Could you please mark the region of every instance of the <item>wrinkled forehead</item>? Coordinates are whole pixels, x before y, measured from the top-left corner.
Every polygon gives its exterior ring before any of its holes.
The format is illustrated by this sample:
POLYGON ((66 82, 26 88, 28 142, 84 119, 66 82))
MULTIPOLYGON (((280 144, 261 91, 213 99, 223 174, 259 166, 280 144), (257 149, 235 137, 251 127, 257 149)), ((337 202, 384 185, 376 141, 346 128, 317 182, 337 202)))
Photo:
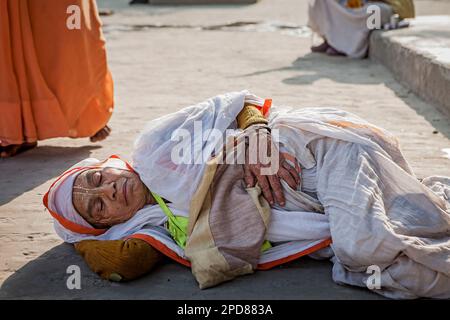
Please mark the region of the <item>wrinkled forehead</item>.
POLYGON ((129 173, 130 171, 125 169, 112 167, 101 167, 90 168, 83 171, 76 177, 72 189, 72 202, 76 210, 81 214, 85 214, 90 212, 90 205, 92 201, 103 194, 103 189, 99 188, 100 181, 104 179, 105 176, 108 176, 108 180, 112 181, 120 179, 125 172, 129 173))
POLYGON ((98 175, 100 172, 100 176, 104 176, 107 175, 109 179, 113 178, 120 178, 124 172, 133 172, 127 169, 112 167, 107 167, 99 166, 101 167, 90 168, 83 171, 78 175, 74 181, 73 188, 72 192, 84 193, 88 193, 89 191, 97 186, 97 183, 100 179, 98 175))
POLYGON ((103 171, 105 168, 100 166, 98 167, 86 169, 79 174, 74 181, 72 192, 74 193, 78 192, 82 192, 83 190, 88 189, 93 185, 92 182, 92 177, 95 172, 99 171, 103 171))
POLYGON ((79 210, 80 203, 86 201, 90 196, 94 195, 95 182, 94 175, 97 172, 108 172, 109 177, 115 174, 119 177, 123 171, 135 172, 127 163, 120 159, 116 158, 110 158, 103 161, 99 162, 92 166, 84 167, 81 171, 77 176, 74 181, 72 189, 72 201, 79 210))
POLYGON ((74 182, 72 190, 72 202, 75 208, 79 213, 83 214, 88 211, 87 206, 87 202, 92 195, 93 191, 88 177, 94 172, 103 169, 100 167, 98 168, 86 169, 77 176, 74 182))
POLYGON ((72 192, 74 184, 76 178, 85 171, 92 168, 112 167, 135 172, 131 166, 116 155, 112 155, 108 159, 101 161, 95 158, 87 158, 75 164, 55 179, 43 197, 43 204, 55 220, 63 227, 61 230, 66 230, 78 234, 83 234, 98 235, 102 234, 104 230, 93 229, 91 225, 80 215, 74 207, 73 202, 72 192))

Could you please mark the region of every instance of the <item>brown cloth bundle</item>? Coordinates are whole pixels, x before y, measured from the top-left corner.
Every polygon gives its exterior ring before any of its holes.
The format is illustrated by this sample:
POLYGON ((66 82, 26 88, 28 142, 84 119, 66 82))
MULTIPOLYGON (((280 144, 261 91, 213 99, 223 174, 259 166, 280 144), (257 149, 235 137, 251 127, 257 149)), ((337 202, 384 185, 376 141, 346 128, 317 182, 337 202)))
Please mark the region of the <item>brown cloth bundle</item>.
POLYGON ((104 279, 115 281, 125 281, 134 279, 139 277, 151 270, 162 258, 162 254, 156 250, 143 240, 137 239, 129 239, 125 240, 87 240, 81 241, 75 244, 76 250, 84 259, 90 268, 104 279))

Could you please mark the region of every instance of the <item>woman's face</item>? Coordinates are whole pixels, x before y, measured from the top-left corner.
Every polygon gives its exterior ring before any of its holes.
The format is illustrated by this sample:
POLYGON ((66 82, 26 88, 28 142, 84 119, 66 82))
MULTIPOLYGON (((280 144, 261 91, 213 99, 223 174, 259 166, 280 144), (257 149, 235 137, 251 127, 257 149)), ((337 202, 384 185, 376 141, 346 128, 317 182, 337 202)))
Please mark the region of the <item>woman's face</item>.
POLYGON ((84 170, 75 180, 72 194, 73 204, 78 213, 88 222, 93 226, 97 228, 106 228, 127 221, 150 200, 150 193, 136 173, 130 171, 114 168, 107 167, 84 170))

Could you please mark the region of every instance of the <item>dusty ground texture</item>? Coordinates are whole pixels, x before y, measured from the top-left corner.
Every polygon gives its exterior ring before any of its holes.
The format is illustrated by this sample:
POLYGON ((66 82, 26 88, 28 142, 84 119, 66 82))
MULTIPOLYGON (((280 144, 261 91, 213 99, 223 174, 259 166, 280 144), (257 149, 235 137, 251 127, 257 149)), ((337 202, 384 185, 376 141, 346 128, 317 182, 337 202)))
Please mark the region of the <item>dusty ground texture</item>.
MULTIPOLYGON (((88 156, 103 158, 115 153, 129 158, 133 140, 146 121, 220 93, 246 88, 263 97, 272 97, 275 104, 300 107, 323 106, 336 106, 355 113, 398 135, 404 151, 419 178, 435 174, 450 176, 450 158, 442 149, 450 148, 450 122, 435 109, 398 84, 387 69, 369 60, 355 60, 328 57, 308 52, 311 40, 308 30, 303 27, 306 23, 306 1, 288 0, 264 0, 253 6, 179 7, 126 7, 126 0, 99 1, 100 6, 114 8, 115 14, 104 18, 109 61, 115 82, 116 108, 110 124, 113 129, 111 137, 103 143, 92 144, 86 139, 54 139, 41 142, 38 148, 14 158, 0 161, 0 298, 15 299, 43 298, 83 299, 87 298, 164 299, 377 299, 381 297, 366 290, 340 286, 333 283, 331 277, 331 263, 315 261, 305 258, 270 271, 261 272, 203 291, 199 290, 188 269, 167 261, 150 274, 132 283, 120 284, 103 281, 90 271, 70 245, 63 244, 54 233, 50 216, 43 208, 42 197, 54 178, 73 163, 88 156), (82 290, 68 290, 66 268, 73 264, 80 265, 82 272, 82 290), (223 25, 242 22, 229 28, 223 25)), ((448 1, 419 1, 417 11, 427 14, 450 12, 448 1)))

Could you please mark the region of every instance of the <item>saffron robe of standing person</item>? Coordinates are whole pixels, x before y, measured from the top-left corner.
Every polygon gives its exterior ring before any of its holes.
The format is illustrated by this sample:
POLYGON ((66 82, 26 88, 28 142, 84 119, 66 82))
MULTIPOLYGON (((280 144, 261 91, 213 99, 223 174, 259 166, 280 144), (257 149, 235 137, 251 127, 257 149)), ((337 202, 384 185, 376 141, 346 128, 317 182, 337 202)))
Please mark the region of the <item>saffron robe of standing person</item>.
POLYGON ((51 0, 39 1, 17 0, 0 1, 0 157, 9 157, 37 146, 37 141, 57 137, 69 137, 74 138, 89 137, 92 142, 103 140, 109 135, 110 129, 107 124, 113 112, 113 81, 108 68, 104 40, 96 4, 94 0, 51 0))

